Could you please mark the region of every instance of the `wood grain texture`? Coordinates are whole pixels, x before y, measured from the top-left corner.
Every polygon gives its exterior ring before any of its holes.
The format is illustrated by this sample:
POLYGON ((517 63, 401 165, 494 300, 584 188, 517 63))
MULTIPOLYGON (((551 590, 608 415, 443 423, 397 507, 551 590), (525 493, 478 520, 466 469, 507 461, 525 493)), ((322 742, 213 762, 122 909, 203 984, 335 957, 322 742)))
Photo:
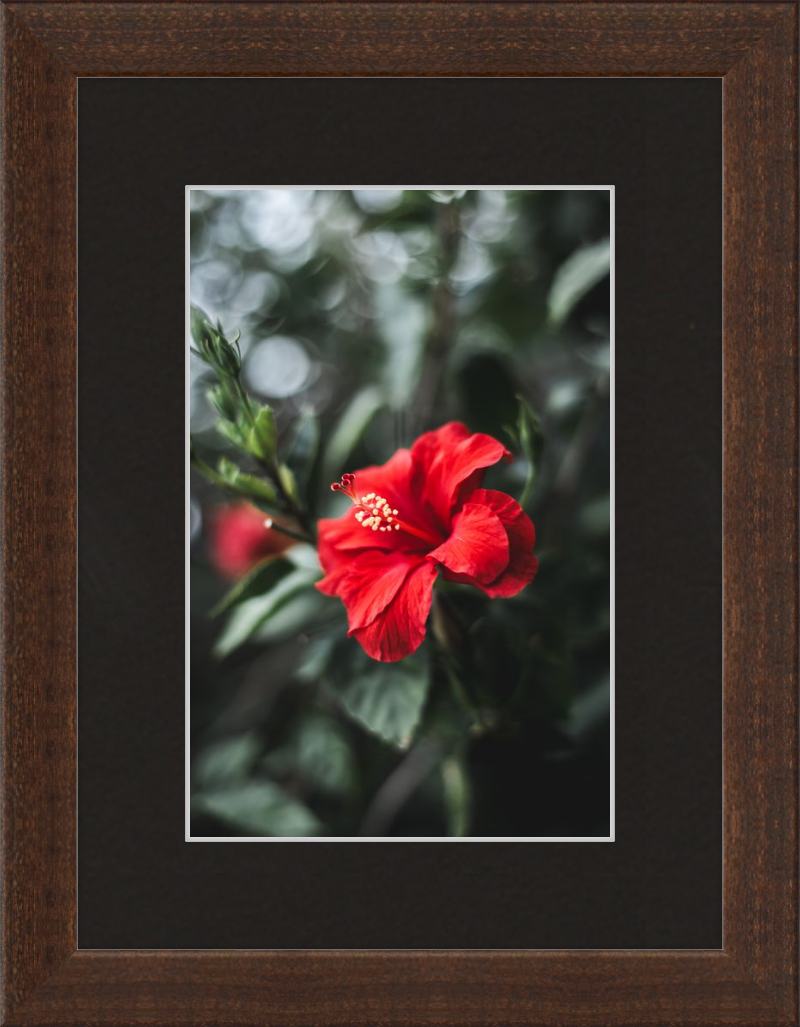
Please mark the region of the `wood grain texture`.
POLYGON ((728 914, 724 942, 726 950, 787 1010, 797 1011, 798 721, 798 240, 798 10, 795 6, 775 29, 729 72, 724 81, 724 470, 724 631, 725 845, 724 906, 728 914))
POLYGON ((424 75, 514 76, 519 75, 723 75, 784 17, 786 3, 651 2, 526 2, 494 0, 454 3, 387 0, 339 2, 159 2, 77 2, 7 3, 75 75, 203 75, 207 76, 424 75))
POLYGON ((172 1024, 188 1027, 222 1024, 335 1026, 360 1023, 371 1025, 513 1025, 680 1024, 780 1025, 795 1022, 776 1010, 768 995, 755 988, 733 959, 720 952, 315 952, 141 952, 125 953, 80 951, 43 986, 12 1022, 26 1027, 57 1022, 65 1027, 106 1027, 172 1024))
POLYGON ((2 322, 3 326, 2 383, 2 728, 3 987, 8 1007, 37 986, 76 948, 76 357, 76 87, 56 57, 20 22, 3 10, 2 322))
POLYGON ((798 347, 797 228, 797 2, 565 3, 109 3, 3 3, 3 496, 3 1000, 3 1024, 797 1024, 798 347), (724 952, 75 952, 75 651, 76 263, 75 259, 76 79, 77 75, 257 75, 724 75, 725 209, 724 339, 725 527, 725 915, 724 952))

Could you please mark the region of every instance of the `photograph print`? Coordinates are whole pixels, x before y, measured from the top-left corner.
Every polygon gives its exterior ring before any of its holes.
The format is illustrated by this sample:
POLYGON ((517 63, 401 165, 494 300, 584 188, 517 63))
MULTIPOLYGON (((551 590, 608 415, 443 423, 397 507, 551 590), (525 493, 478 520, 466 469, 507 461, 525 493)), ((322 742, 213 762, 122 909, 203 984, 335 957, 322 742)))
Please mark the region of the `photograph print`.
POLYGON ((187 188, 187 495, 186 840, 613 841, 614 782, 613 567, 613 187, 316 188, 204 186, 187 188))

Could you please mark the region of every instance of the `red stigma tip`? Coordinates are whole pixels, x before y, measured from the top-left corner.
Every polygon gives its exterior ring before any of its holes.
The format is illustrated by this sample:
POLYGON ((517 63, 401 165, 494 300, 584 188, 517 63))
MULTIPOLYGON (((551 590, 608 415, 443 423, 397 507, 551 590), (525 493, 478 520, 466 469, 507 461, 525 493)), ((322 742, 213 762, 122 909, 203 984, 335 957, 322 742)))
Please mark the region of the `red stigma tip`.
POLYGON ((335 482, 333 483, 332 483, 330 487, 332 491, 342 491, 342 487, 339 483, 335 482))

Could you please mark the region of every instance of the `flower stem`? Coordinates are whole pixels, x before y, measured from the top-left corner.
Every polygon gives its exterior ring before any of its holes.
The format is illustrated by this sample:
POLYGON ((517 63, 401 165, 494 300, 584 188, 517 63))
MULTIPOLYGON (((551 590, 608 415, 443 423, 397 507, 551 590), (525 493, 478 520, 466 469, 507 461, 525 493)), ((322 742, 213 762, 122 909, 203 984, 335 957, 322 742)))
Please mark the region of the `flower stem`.
POLYGON ((307 535, 307 539, 311 544, 315 544, 315 531, 312 523, 306 514, 286 491, 279 479, 277 485, 291 513, 303 528, 307 535))
POLYGON ((413 747, 387 778, 378 790, 369 805, 364 816, 359 833, 362 837, 378 837, 386 835, 388 829, 401 808, 434 768, 441 757, 441 744, 436 738, 424 738, 413 747))
POLYGON ((313 544, 313 540, 307 535, 292 529, 275 521, 270 517, 265 518, 265 527, 283 534, 298 541, 313 544))
POLYGON ((450 837, 464 837, 469 835, 471 807, 471 787, 464 751, 454 751, 444 758, 441 765, 445 807, 450 837))
POLYGON ((221 488, 233 494, 246 499, 267 514, 268 527, 304 543, 314 544, 314 540, 311 534, 298 532, 273 520, 271 513, 260 501, 245 490, 241 490, 218 473, 204 461, 196 456, 192 456, 190 465, 209 481, 221 488))

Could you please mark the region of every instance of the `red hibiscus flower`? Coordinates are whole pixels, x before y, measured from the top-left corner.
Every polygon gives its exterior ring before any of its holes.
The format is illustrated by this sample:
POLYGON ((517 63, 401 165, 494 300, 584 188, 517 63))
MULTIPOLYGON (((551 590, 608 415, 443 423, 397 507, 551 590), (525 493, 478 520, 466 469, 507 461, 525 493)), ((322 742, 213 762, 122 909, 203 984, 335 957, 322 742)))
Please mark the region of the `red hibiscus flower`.
POLYGON ((316 585, 323 593, 341 598, 347 610, 350 635, 356 638, 370 657, 382 661, 398 661, 416 650, 424 637, 434 581, 440 569, 446 579, 475 585, 491 597, 512 597, 532 580, 539 564, 533 553, 535 530, 530 519, 509 495, 480 487, 485 468, 512 456, 501 443, 485 434, 472 434, 460 423, 450 423, 418 438, 410 450, 400 449, 386 464, 343 476, 332 488, 347 495, 354 505, 339 518, 319 521, 319 557, 326 576, 316 585))
POLYGON ((210 524, 209 554, 212 564, 220 575, 230 580, 237 580, 264 559, 281 554, 294 543, 292 539, 265 526, 266 515, 249 503, 243 502, 220 508, 213 513, 210 524))

